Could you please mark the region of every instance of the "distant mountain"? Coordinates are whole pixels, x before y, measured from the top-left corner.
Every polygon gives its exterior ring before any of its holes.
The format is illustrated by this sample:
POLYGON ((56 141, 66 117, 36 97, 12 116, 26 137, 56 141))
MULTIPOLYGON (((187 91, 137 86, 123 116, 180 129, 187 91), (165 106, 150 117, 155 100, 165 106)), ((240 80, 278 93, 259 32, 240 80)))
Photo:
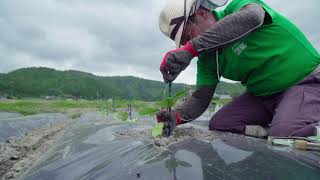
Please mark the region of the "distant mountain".
MULTIPOLYGON (((14 96, 29 97, 41 97, 51 95, 59 96, 64 95, 71 95, 88 99, 103 98, 109 98, 114 97, 122 99, 136 99, 150 101, 158 100, 162 98, 165 86, 163 82, 150 80, 129 76, 122 76, 106 77, 96 76, 89 73, 71 70, 67 71, 60 71, 48 68, 23 68, 11 72, 7 74, 0 74, 0 92, 14 96)), ((239 84, 220 83, 215 93, 236 95, 243 92, 243 87, 239 84)), ((176 92, 183 89, 186 85, 174 83, 173 92, 176 92)))

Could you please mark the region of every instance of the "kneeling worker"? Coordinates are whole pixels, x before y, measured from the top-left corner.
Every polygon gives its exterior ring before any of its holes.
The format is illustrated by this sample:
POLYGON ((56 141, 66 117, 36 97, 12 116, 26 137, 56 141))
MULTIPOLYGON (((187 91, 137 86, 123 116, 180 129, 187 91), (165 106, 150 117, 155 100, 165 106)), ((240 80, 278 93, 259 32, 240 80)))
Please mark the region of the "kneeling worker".
MULTIPOLYGON (((260 0, 234 0, 221 11, 214 10, 222 1, 206 0, 170 0, 161 12, 159 20, 160 30, 167 36, 176 42, 177 48, 167 53, 160 66, 160 70, 166 83, 174 81, 181 71, 187 68, 193 58, 198 56, 197 65, 197 89, 188 100, 171 112, 174 119, 172 126, 174 127, 180 124, 187 123, 199 117, 207 108, 210 103, 217 84, 221 76, 236 81, 240 81, 247 88, 247 92, 238 97, 218 111, 210 120, 209 129, 243 134, 260 137, 267 136, 309 136, 320 135, 319 123, 320 119, 320 55, 298 28, 286 18, 260 0)), ((168 121, 169 112, 163 110, 157 113, 158 121, 168 121)))

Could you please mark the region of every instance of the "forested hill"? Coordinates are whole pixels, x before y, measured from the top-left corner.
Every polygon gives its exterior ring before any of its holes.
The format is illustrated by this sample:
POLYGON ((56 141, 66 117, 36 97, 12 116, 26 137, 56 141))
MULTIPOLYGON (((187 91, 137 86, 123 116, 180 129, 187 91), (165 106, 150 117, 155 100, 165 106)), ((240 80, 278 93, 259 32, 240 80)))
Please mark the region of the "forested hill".
MULTIPOLYGON (((44 68, 23 68, 11 72, 7 74, 0 74, 0 94, 7 94, 12 96, 27 97, 59 96, 70 95, 88 99, 117 97, 123 99, 136 99, 149 101, 158 100, 162 98, 165 86, 163 82, 150 80, 128 76, 122 77, 118 76, 110 77, 103 77, 84 72, 70 70, 68 71, 59 71, 54 69, 44 68)), ((236 95, 243 91, 243 87, 239 84, 220 83, 220 84, 216 92, 219 93, 236 95)), ((173 84, 173 93, 183 89, 185 84, 173 84)))

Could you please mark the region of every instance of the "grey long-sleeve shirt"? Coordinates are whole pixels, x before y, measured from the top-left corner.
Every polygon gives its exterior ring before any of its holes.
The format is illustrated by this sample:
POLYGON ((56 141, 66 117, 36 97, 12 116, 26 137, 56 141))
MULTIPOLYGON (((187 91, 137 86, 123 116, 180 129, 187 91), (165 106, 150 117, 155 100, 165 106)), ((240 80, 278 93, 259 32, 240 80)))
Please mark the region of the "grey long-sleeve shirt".
MULTIPOLYGON (((247 35, 251 32, 263 25, 265 18, 267 18, 265 10, 261 6, 257 4, 250 4, 238 10, 239 11, 227 16, 221 20, 216 23, 211 27, 204 33, 191 40, 191 42, 195 48, 199 53, 206 52, 215 51, 224 47, 229 44, 234 42, 243 37, 247 35)), ((210 103, 216 87, 210 86, 199 86, 189 99, 181 105, 176 108, 180 115, 182 119, 181 123, 187 123, 199 117, 208 107, 210 103)))

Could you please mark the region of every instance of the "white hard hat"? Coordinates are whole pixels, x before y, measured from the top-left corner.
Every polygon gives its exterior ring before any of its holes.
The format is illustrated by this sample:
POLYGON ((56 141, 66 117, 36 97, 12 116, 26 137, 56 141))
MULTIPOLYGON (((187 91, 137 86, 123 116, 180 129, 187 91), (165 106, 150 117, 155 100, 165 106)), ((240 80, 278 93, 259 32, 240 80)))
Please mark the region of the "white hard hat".
POLYGON ((187 21, 190 16, 194 14, 197 9, 201 6, 211 11, 212 10, 218 7, 222 6, 226 4, 227 0, 168 0, 168 2, 164 8, 162 10, 160 14, 159 21, 159 25, 160 29, 166 36, 175 41, 177 47, 179 47, 181 42, 181 37, 185 27, 187 21))

